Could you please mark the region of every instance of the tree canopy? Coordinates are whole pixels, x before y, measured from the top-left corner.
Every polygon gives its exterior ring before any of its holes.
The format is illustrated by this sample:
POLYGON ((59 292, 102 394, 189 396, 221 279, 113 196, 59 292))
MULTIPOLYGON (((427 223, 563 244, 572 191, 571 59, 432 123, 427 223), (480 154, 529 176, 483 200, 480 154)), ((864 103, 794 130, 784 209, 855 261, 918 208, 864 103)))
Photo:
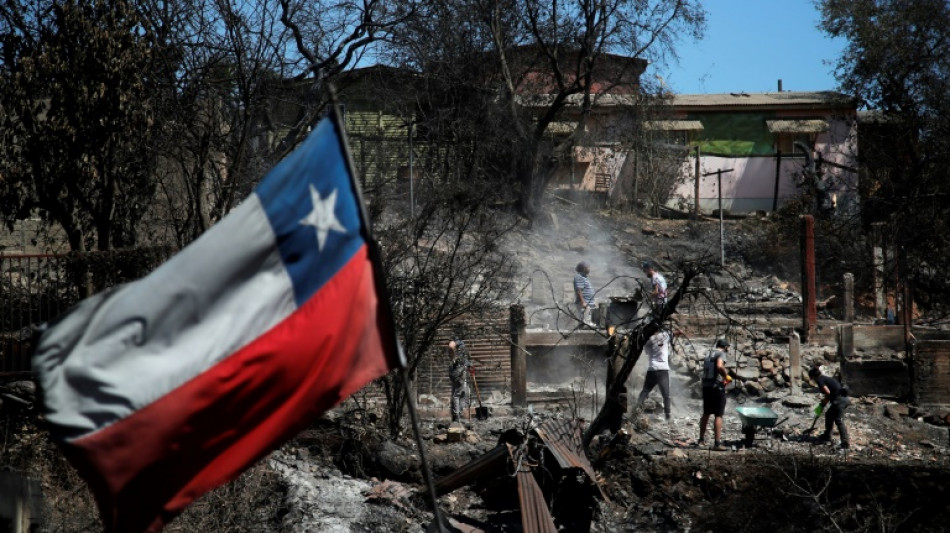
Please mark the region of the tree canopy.
POLYGON ((950 190, 950 93, 950 5, 944 0, 922 0, 911 2, 896 0, 824 0, 821 4, 821 27, 830 35, 847 39, 848 44, 837 64, 837 74, 843 90, 862 99, 865 107, 875 112, 859 127, 859 160, 862 166, 863 216, 865 223, 883 223, 887 234, 900 252, 906 254, 908 275, 917 286, 916 301, 935 303, 950 301, 950 285, 939 269, 950 260, 950 243, 945 232, 950 225, 950 211, 946 207, 950 190))
POLYGON ((3 112, 0 127, 0 145, 3 149, 0 186, 0 202, 7 224, 35 213, 62 226, 72 250, 84 250, 91 246, 103 250, 135 244, 135 226, 145 209, 154 187, 149 174, 151 160, 146 148, 153 131, 155 92, 148 74, 156 52, 153 36, 143 24, 135 8, 126 1, 105 2, 66 1, 60 2, 7 2, 0 12, 2 63, 0 67, 0 106, 3 112))

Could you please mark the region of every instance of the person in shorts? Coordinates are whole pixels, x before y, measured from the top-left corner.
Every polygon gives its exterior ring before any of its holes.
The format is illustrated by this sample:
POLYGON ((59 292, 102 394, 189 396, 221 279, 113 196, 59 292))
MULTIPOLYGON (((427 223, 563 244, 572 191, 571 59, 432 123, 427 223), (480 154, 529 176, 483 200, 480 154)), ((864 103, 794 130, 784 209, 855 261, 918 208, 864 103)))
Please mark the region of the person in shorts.
POLYGON ((721 435, 726 402, 725 387, 732 379, 725 366, 730 345, 726 339, 720 338, 715 343, 714 348, 709 351, 704 361, 702 382, 703 412, 700 422, 700 435, 699 444, 704 446, 707 425, 710 417, 714 417, 714 450, 722 450, 726 449, 721 445, 721 435))

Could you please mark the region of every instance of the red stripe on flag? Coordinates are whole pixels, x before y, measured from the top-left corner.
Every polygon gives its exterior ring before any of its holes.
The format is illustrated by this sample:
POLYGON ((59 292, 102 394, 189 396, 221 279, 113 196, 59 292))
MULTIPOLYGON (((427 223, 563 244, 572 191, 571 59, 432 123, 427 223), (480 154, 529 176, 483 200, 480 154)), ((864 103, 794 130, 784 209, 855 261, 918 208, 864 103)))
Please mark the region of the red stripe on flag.
POLYGON ((106 531, 130 531, 157 530, 207 491, 236 477, 239 473, 305 427, 311 420, 398 364, 397 354, 390 352, 388 321, 379 306, 365 244, 324 287, 292 315, 244 348, 158 400, 109 427, 68 444, 65 450, 95 493, 106 531))

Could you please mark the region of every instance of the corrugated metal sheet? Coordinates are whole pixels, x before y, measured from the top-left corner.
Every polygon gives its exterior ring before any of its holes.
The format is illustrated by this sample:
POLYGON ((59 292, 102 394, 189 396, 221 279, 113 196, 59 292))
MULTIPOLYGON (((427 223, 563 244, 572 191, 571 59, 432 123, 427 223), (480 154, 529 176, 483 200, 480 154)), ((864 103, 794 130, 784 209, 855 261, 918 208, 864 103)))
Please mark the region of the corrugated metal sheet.
MULTIPOLYGON (((592 96, 592 105, 595 107, 605 107, 628 106, 636 105, 639 96, 635 94, 596 94, 592 96)), ((530 94, 528 95, 516 95, 515 98, 518 103, 526 107, 548 107, 553 103, 557 95, 551 94, 530 94)), ((576 106, 580 106, 583 102, 584 98, 584 94, 571 94, 565 98, 565 105, 569 107, 576 106)))
POLYGON ((510 454, 506 445, 500 445, 485 454, 466 464, 448 475, 438 479, 435 483, 436 495, 446 494, 484 477, 504 475, 506 471, 506 467, 510 454))
MULTIPOLYGON (((524 533, 556 533, 557 529, 555 525, 542 492, 535 479, 530 467, 521 462, 516 476, 522 521, 522 525, 524 533)), ((507 444, 509 452, 513 452, 514 448, 507 444)), ((512 461, 519 464, 513 455, 512 461)))
POLYGON ((766 120, 767 127, 771 133, 822 133, 828 131, 829 125, 827 121, 818 119, 792 120, 785 119, 781 120, 766 120))
POLYGON ((648 130, 661 131, 695 131, 704 130, 701 121, 695 120, 655 120, 653 121, 644 121, 644 128, 648 130))
POLYGON ((534 431, 544 443, 561 468, 574 468, 581 469, 598 489, 601 496, 605 501, 610 501, 599 484, 591 465, 583 450, 581 421, 574 419, 565 419, 561 420, 549 419, 534 431))
MULTIPOLYGON (((470 333, 464 339, 476 369, 476 379, 484 400, 494 391, 505 393, 510 391, 510 339, 507 310, 496 315, 480 318, 470 318, 460 321, 466 331, 470 333)), ((448 368, 451 362, 449 353, 446 347, 452 335, 454 324, 441 331, 436 339, 429 357, 419 366, 416 384, 419 394, 432 394, 447 401, 451 391, 451 386, 448 376, 448 368)))

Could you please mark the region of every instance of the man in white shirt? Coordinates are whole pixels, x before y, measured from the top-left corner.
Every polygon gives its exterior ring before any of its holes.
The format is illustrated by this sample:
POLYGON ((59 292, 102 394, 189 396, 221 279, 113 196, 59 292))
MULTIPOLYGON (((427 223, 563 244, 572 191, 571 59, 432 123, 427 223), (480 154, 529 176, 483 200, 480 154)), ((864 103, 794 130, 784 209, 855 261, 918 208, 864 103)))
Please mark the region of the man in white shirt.
POLYGON ((649 358, 649 365, 642 390, 637 403, 637 409, 641 409, 643 403, 655 386, 659 386, 663 398, 665 418, 668 422, 671 418, 671 410, 669 366, 669 360, 671 345, 671 335, 669 330, 661 329, 650 337, 644 347, 644 352, 649 358))
POLYGON ((643 272, 650 278, 652 285, 652 303, 657 311, 663 308, 667 302, 667 283, 663 275, 658 272, 654 263, 650 261, 643 261, 641 265, 643 272))

